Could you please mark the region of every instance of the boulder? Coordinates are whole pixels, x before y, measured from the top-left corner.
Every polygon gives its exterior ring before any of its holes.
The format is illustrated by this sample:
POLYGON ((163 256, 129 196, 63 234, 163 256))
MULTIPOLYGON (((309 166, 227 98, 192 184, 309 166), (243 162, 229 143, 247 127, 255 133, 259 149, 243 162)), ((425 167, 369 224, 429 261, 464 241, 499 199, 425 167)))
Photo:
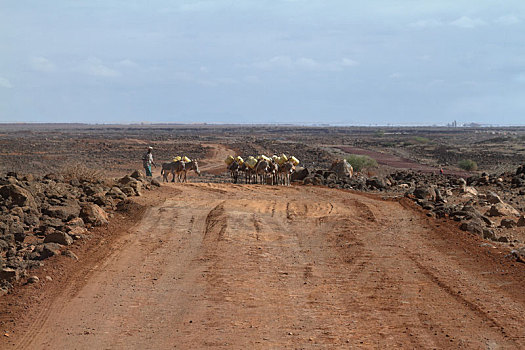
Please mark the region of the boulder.
POLYGON ((487 213, 488 216, 518 216, 519 212, 511 206, 505 203, 497 203, 493 205, 492 205, 488 212, 487 213))
POLYGON ((376 177, 371 178, 366 180, 366 185, 374 189, 380 189, 378 190, 386 189, 387 187, 386 181, 384 179, 376 177))
POLYGON ((14 235, 14 237, 15 241, 19 242, 23 242, 26 236, 24 229, 21 223, 17 222, 14 222, 10 227, 9 232, 14 235))
POLYGON ((50 206, 42 209, 42 213, 43 213, 51 217, 57 218, 63 221, 68 221, 75 218, 79 216, 81 208, 77 201, 71 200, 65 200, 64 205, 56 206, 50 206))
POLYGON ((291 174, 291 181, 303 181, 309 174, 309 172, 307 168, 300 167, 296 167, 295 172, 291 174))
POLYGON ((138 180, 128 175, 127 175, 122 178, 118 180, 118 183, 124 185, 126 185, 132 183, 137 183, 138 181, 138 180))
POLYGON ((108 223, 108 216, 106 212, 100 207, 98 205, 89 203, 83 206, 81 210, 80 215, 84 222, 97 226, 103 225, 108 223))
POLYGON ((459 227, 461 230, 465 231, 479 235, 483 235, 483 229, 482 225, 478 222, 474 221, 470 221, 468 222, 462 222, 459 227))
POLYGON ((96 204, 100 206, 111 207, 114 205, 114 202, 111 196, 106 196, 106 194, 102 193, 98 193, 94 195, 93 195, 91 201, 96 204))
POLYGON ((126 197, 129 196, 134 196, 136 195, 136 191, 130 186, 123 186, 121 189, 123 193, 124 193, 126 197))
POLYGON ((61 247, 59 244, 55 243, 44 243, 36 246, 34 253, 35 253, 34 260, 43 260, 56 255, 60 254, 60 251, 61 247))
POLYGON ((499 195, 494 192, 491 191, 486 194, 486 199, 488 203, 492 204, 503 203, 503 202, 499 195))
POLYGON ((76 227, 82 227, 82 229, 85 225, 83 219, 79 217, 77 217, 67 222, 66 226, 71 228, 76 227))
POLYGON ((342 159, 344 160, 335 161, 331 166, 329 170, 334 172, 336 173, 338 177, 343 178, 348 177, 352 177, 353 175, 353 167, 345 160, 347 159, 342 159))
POLYGON ((521 215, 517 222, 517 226, 520 227, 524 227, 525 225, 525 216, 523 215, 521 215))
POLYGON ((73 239, 66 233, 61 231, 56 231, 44 237, 44 243, 57 243, 63 245, 69 245, 73 243, 73 239))
POLYGON ((113 198, 121 199, 125 199, 127 196, 120 188, 115 186, 116 187, 112 187, 107 193, 107 195, 113 198))
POLYGON ((10 200, 12 204, 17 206, 24 207, 26 206, 32 208, 36 209, 37 205, 35 200, 32 194, 27 190, 21 187, 14 184, 11 184, 0 187, 0 195, 6 200, 10 200))
POLYGON ((161 183, 156 179, 151 179, 151 185, 158 187, 162 186, 161 185, 161 183))
POLYGON ((516 261, 523 263, 525 263, 525 247, 524 247, 514 250, 511 251, 511 255, 515 258, 516 258, 516 261))
POLYGON ((436 196, 434 188, 430 186, 419 186, 414 189, 413 194, 417 199, 431 200, 435 200, 435 196, 436 196))
POLYGON ((5 268, 0 269, 0 282, 2 282, 6 281, 11 282, 18 281, 20 277, 19 269, 15 269, 7 267, 5 268))
POLYGON ((140 181, 144 181, 145 178, 141 171, 137 170, 136 170, 129 176, 135 179, 140 181))
POLYGON ((510 228, 516 227, 516 222, 510 219, 502 219, 499 227, 510 228))
POLYGON ((478 195, 478 191, 473 187, 469 186, 464 186, 462 189, 462 193, 469 195, 476 196, 478 195))
POLYGON ((68 230, 68 235, 75 240, 78 240, 84 238, 87 231, 87 229, 83 227, 77 226, 68 230))

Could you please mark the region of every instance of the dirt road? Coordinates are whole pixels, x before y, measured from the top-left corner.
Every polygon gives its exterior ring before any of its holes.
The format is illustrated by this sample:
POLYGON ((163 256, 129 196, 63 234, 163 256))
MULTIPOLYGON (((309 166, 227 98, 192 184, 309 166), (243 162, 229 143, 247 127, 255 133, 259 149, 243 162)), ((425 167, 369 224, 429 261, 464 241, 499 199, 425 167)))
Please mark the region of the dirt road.
POLYGON ((48 304, 45 310, 26 325, 24 331, 1 346, 30 349, 188 349, 211 348, 240 349, 263 348, 467 348, 488 349, 525 347, 523 326, 525 318, 524 268, 504 259, 500 252, 442 222, 428 219, 404 201, 387 201, 344 191, 313 187, 278 188, 267 186, 219 184, 170 184, 173 195, 159 205, 149 208, 140 222, 112 243, 112 254, 103 260, 84 263, 85 274, 69 282, 48 304))

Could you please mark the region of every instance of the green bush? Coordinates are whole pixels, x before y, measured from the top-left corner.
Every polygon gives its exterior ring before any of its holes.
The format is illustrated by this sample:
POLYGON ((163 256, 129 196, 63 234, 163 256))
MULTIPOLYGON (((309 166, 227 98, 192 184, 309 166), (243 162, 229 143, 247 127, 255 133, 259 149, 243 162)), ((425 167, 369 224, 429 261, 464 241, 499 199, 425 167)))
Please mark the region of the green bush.
POLYGON ((411 139, 414 141, 418 143, 428 143, 431 141, 428 138, 420 136, 415 136, 411 139))
POLYGON ((468 159, 469 160, 461 160, 458 164, 459 167, 464 170, 469 171, 474 171, 478 169, 478 166, 476 162, 472 160, 468 159))
POLYGON ((352 165, 352 166, 354 170, 355 171, 359 172, 365 169, 376 167, 378 166, 377 161, 374 159, 368 156, 360 155, 351 155, 345 159, 352 165))

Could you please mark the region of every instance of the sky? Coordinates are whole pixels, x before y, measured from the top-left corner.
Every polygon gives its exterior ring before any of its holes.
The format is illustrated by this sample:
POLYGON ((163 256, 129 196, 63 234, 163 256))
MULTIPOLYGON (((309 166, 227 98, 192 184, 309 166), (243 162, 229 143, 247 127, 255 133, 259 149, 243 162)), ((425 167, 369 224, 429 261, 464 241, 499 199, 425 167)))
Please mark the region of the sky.
POLYGON ((525 1, 521 0, 365 0, 153 0, 147 1, 125 0, 56 0, 50 1, 0 0, 0 122, 172 123, 272 123, 358 125, 444 125, 451 122, 502 125, 525 125, 525 1))

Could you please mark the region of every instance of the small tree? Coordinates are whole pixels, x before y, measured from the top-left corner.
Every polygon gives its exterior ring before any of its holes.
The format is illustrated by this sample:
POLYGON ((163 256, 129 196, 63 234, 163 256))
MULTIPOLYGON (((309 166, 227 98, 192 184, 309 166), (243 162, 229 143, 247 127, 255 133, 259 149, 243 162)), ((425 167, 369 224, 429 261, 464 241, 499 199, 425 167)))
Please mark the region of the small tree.
POLYGON ((359 172, 365 169, 377 167, 378 165, 376 160, 368 156, 362 155, 350 155, 350 156, 346 158, 347 162, 353 167, 354 171, 359 172))
POLYGON ((462 169, 468 171, 474 171, 478 169, 478 166, 476 162, 472 160, 468 159, 464 160, 459 161, 458 166, 462 169))

